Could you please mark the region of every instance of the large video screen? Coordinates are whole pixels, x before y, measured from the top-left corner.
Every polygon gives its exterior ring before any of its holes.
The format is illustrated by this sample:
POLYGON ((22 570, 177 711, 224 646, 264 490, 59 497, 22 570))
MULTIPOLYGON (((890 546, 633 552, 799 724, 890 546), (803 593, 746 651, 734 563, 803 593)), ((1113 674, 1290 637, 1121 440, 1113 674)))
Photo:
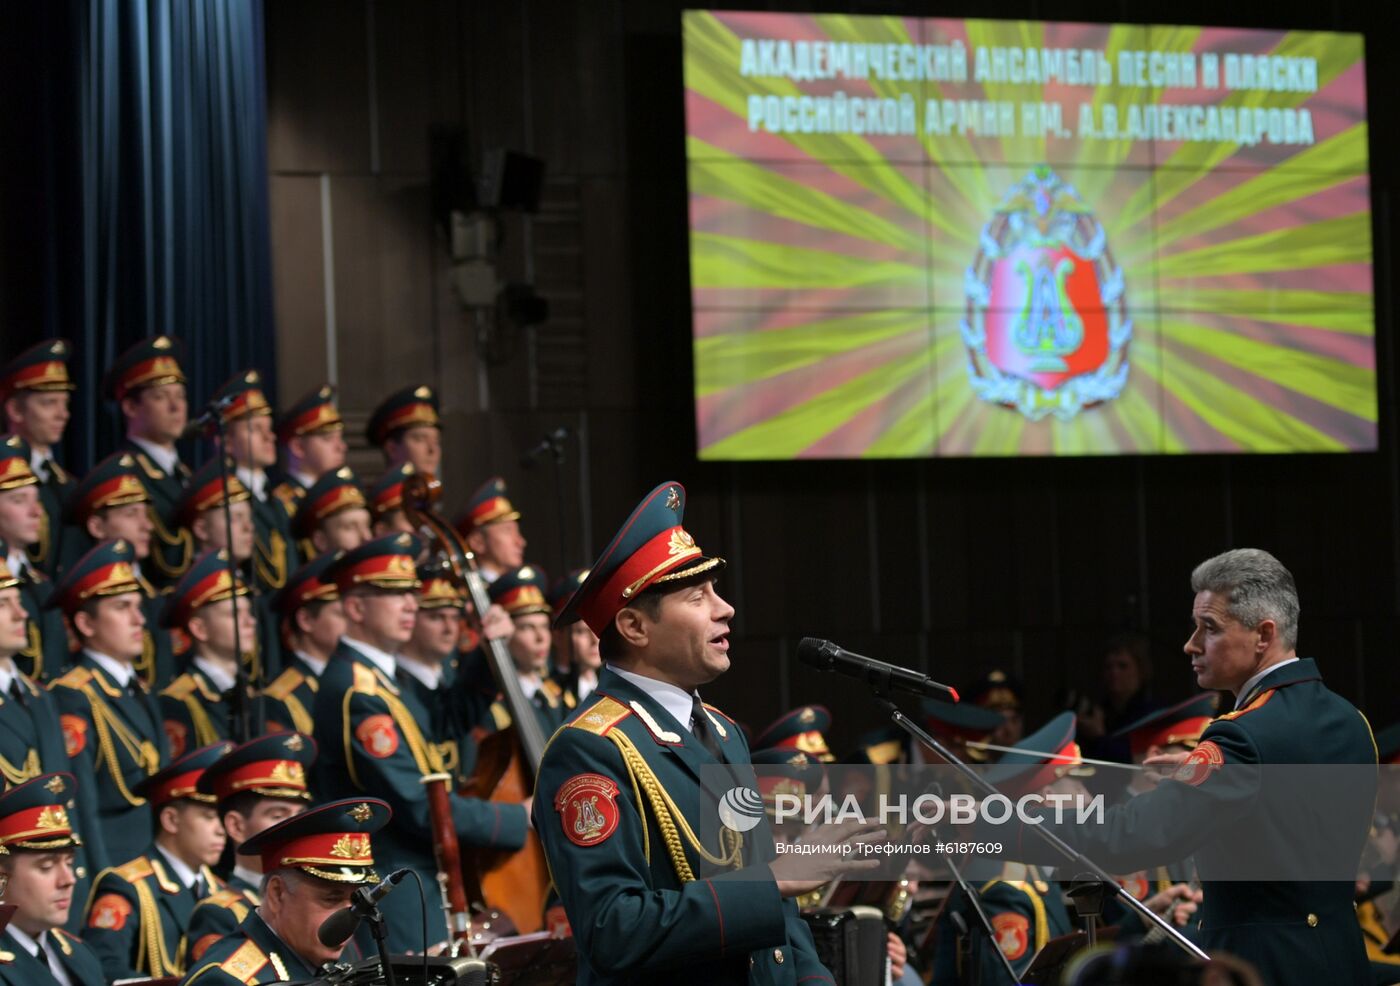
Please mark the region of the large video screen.
POLYGON ((710 460, 1374 450, 1377 440, 1372 254, 1363 41, 1361 35, 1220 28, 694 11, 684 14, 684 58, 698 454, 710 460))

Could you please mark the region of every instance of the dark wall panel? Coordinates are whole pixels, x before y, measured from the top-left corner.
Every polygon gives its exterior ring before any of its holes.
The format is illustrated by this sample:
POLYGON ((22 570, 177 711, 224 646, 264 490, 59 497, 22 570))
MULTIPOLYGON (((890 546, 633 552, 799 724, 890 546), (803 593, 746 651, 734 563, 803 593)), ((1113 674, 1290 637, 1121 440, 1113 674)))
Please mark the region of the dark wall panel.
MULTIPOLYGON (((1399 642, 1392 318, 1387 284, 1379 285, 1382 453, 1346 456, 705 464, 694 460, 679 3, 642 0, 392 3, 284 1, 269 5, 269 85, 282 397, 294 396, 325 377, 319 173, 331 174, 339 370, 347 415, 358 422, 388 389, 421 380, 441 387, 447 422, 446 484, 450 511, 488 474, 505 475, 522 510, 532 559, 552 570, 580 563, 605 542, 641 493, 667 477, 687 484, 688 524, 704 547, 731 560, 720 586, 738 608, 733 667, 708 696, 757 729, 796 701, 825 701, 836 715, 835 740, 843 748, 878 721, 860 690, 796 664, 796 642, 804 635, 829 636, 855 650, 915 665, 960 687, 998 666, 1025 680, 1032 721, 1054 712, 1067 689, 1094 690, 1106 638, 1132 628, 1152 638, 1155 692, 1170 699, 1191 687, 1182 647, 1190 623, 1190 568, 1222 548, 1250 543, 1272 549, 1295 571, 1303 600, 1302 651, 1318 657, 1337 690, 1361 701, 1379 726, 1400 716, 1391 666, 1399 642), (427 128, 435 123, 463 126, 472 155, 503 146, 543 157, 548 171, 540 214, 504 218, 499 260, 502 281, 531 281, 551 305, 551 319, 529 331, 503 333, 460 307, 447 280, 449 261, 428 213, 427 128), (575 431, 561 475, 568 543, 561 546, 554 467, 520 468, 519 452, 559 423, 575 431)), ((1204 2, 1136 5, 1075 0, 1052 11, 1027 2, 958 10, 907 3, 899 12, 1169 23, 1220 22, 1222 13, 1204 2)), ((1231 24, 1389 32, 1390 11, 1289 2, 1230 7, 1231 24)), ((1378 271, 1389 271, 1389 205, 1397 158, 1389 131, 1372 128, 1378 271)), ((888 4, 783 1, 748 6, 886 13, 888 4)), ((1372 94, 1392 91, 1397 67, 1371 47, 1372 94)), ((370 469, 376 456, 358 446, 355 461, 370 469)))

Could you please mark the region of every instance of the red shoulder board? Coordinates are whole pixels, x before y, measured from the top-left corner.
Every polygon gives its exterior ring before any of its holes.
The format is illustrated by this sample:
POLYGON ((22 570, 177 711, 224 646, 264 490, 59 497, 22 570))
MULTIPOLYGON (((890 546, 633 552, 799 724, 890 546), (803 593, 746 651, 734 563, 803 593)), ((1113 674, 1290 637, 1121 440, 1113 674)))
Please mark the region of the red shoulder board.
POLYGON ((554 799, 554 805, 559 815, 564 834, 576 845, 587 847, 602 843, 613 834, 619 824, 620 812, 616 800, 618 785, 608 777, 594 773, 585 773, 571 778, 562 785, 554 799))
POLYGON ((86 745, 87 733, 87 722, 82 716, 71 714, 62 714, 60 717, 67 755, 71 758, 82 752, 86 745))
POLYGON ((1174 780, 1193 786, 1199 786, 1205 782, 1214 771, 1225 763, 1223 753, 1214 741, 1203 741, 1197 746, 1176 769, 1172 776, 1174 780))
POLYGON ((1030 937, 1029 921, 1024 915, 1013 912, 1002 912, 992 917, 992 925, 996 938, 997 945, 1008 960, 1015 961, 1025 954, 1029 946, 1030 937))
POLYGON ((399 733, 392 717, 387 714, 375 714, 363 719, 355 730, 356 737, 367 752, 375 758, 383 759, 395 754, 399 745, 399 733))
POLYGON ((87 922, 87 927, 119 932, 124 927, 133 910, 129 901, 119 894, 109 893, 97 898, 92 905, 87 922))

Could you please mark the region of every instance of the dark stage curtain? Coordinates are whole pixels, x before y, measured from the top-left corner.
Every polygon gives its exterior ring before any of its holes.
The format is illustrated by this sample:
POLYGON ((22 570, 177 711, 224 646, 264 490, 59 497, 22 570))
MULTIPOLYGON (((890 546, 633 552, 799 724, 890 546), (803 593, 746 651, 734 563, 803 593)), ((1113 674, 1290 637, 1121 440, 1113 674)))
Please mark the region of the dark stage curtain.
POLYGON ((260 0, 71 0, 51 5, 31 22, 36 46, 44 52, 42 98, 25 111, 43 116, 40 176, 34 193, 45 198, 34 247, 42 257, 41 322, 7 340, 4 357, 41 336, 67 336, 77 350, 70 367, 79 384, 66 450, 68 464, 81 470, 110 449, 119 435, 119 413, 97 396, 103 370, 122 349, 144 336, 166 332, 184 341, 192 410, 235 370, 254 365, 267 374, 267 393, 276 393, 268 211, 263 7, 260 0))

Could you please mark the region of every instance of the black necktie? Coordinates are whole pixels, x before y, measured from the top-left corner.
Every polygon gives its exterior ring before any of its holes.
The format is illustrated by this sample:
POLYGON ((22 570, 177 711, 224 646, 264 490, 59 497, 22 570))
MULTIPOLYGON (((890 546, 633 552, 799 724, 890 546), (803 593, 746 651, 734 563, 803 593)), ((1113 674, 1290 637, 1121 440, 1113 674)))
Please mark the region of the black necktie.
POLYGON ((202 875, 197 875, 192 890, 196 900, 197 901, 203 900, 207 895, 207 889, 205 881, 202 875))
POLYGON ((42 935, 36 940, 37 950, 35 958, 42 965, 47 969, 51 969, 49 959, 44 944, 42 935))
POLYGON ((724 760, 719 742, 715 735, 707 714, 698 695, 694 695, 692 709, 692 733, 717 760, 724 760))
POLYGON ((18 677, 12 677, 11 684, 9 690, 10 695, 20 706, 27 706, 27 696, 23 687, 18 677))

